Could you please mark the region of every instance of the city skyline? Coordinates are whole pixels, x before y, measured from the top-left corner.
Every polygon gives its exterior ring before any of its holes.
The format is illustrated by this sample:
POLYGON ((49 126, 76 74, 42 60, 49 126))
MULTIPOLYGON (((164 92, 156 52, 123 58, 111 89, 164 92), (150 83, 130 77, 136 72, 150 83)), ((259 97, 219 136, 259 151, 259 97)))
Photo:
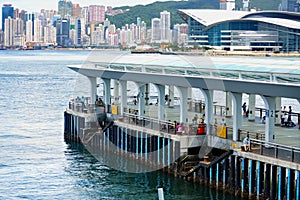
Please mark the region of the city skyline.
MULTIPOLYGON (((42 9, 57 10, 59 0, 42 1, 38 0, 29 0, 25 1, 15 0, 8 0, 1 3, 4 4, 12 4, 13 8, 17 8, 31 12, 38 12, 42 9)), ((100 5, 116 7, 125 6, 132 6, 141 4, 144 5, 156 2, 156 0, 138 0, 140 1, 132 0, 125 0, 121 1, 115 0, 101 0, 103 1, 95 0, 72 0, 72 3, 78 3, 81 7, 91 5, 100 5)), ((158 0, 161 1, 173 1, 171 0, 158 0)))

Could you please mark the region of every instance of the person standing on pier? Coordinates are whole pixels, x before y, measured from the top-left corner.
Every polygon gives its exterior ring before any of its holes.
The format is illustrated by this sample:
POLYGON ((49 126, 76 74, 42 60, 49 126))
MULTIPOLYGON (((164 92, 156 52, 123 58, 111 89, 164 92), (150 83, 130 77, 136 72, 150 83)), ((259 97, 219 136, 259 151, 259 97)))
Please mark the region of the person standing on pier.
POLYGON ((243 116, 246 116, 247 110, 247 106, 245 101, 242 106, 243 112, 243 116))
POLYGON ((221 125, 222 126, 226 126, 226 122, 224 118, 222 118, 221 125))
POLYGON ((288 121, 289 124, 292 120, 291 121, 292 112, 292 108, 293 107, 289 106, 288 117, 287 121, 288 121))

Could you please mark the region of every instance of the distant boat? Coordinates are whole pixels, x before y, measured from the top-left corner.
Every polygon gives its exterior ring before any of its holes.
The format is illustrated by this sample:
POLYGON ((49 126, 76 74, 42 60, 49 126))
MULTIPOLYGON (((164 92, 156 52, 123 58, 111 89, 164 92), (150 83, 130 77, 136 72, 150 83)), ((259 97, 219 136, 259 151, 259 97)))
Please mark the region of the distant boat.
POLYGON ((271 57, 271 55, 267 53, 267 54, 264 55, 267 57, 271 57))

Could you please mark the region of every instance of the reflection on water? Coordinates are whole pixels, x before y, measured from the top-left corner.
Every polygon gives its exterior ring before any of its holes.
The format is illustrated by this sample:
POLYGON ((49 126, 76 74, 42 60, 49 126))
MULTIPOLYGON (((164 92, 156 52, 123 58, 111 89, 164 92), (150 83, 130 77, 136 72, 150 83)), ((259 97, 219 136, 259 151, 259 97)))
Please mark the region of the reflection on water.
POLYGON ((220 199, 239 199, 224 194, 221 192, 218 193, 213 189, 191 182, 186 181, 178 178, 174 178, 173 175, 168 174, 161 171, 157 171, 146 173, 127 173, 114 170, 106 166, 100 161, 96 159, 81 145, 72 143, 68 143, 68 147, 65 153, 66 159, 70 161, 65 169, 71 176, 77 179, 76 185, 86 192, 88 193, 89 198, 97 197, 101 196, 101 199, 157 199, 157 189, 162 187, 164 191, 165 199, 213 199, 211 200, 220 199))

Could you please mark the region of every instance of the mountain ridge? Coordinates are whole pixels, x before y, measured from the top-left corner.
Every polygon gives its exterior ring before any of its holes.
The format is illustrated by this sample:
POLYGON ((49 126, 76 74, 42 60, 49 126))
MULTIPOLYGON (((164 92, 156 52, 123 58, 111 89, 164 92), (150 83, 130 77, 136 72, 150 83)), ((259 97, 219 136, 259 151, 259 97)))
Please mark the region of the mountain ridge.
MULTIPOLYGON (((127 12, 113 16, 108 16, 108 18, 112 24, 115 24, 117 28, 120 28, 126 24, 136 23, 137 17, 140 17, 142 21, 146 22, 148 29, 151 25, 151 19, 156 18, 160 18, 160 12, 166 10, 171 13, 171 28, 175 24, 185 23, 184 22, 177 13, 177 9, 219 9, 219 0, 209 0, 211 1, 203 0, 191 0, 187 1, 176 1, 156 2, 149 4, 145 5, 127 6, 117 7, 113 9, 120 9, 125 10, 130 9, 127 12)), ((268 0, 267 2, 264 0, 251 0, 251 7, 260 10, 277 10, 281 0, 268 0)), ((236 0, 236 6, 239 10, 242 6, 242 0, 236 0)))

